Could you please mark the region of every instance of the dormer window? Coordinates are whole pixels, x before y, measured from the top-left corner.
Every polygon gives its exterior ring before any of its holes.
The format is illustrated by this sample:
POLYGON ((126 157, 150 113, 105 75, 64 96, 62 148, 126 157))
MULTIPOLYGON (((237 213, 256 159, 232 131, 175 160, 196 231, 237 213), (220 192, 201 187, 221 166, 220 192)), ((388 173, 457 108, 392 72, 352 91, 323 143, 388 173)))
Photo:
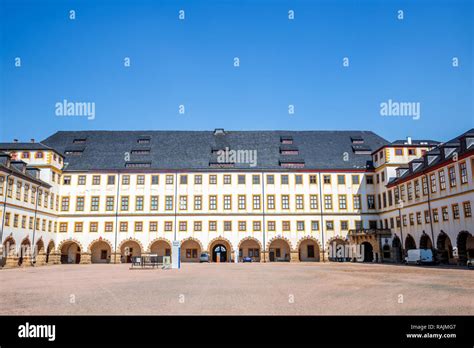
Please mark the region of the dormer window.
POLYGON ((151 167, 151 162, 129 162, 125 164, 126 169, 127 168, 147 168, 151 167))
POLYGON ((416 150, 413 148, 409 148, 408 151, 408 155, 411 156, 415 156, 416 154, 416 150))
POLYGON ((213 133, 215 135, 225 135, 225 132, 223 128, 216 128, 213 133))
POLYGON ((358 136, 351 136, 351 140, 352 144, 362 144, 364 143, 364 139, 362 137, 358 136))
POLYGON ((86 143, 86 138, 77 138, 73 140, 73 144, 82 144, 86 143))
POLYGON ((150 144, 150 137, 144 136, 145 137, 141 137, 137 139, 137 143, 140 144, 150 144))
POLYGON ((82 155, 83 151, 84 150, 65 150, 65 155, 76 156, 82 155))
POLYGON ((150 155, 151 152, 150 149, 135 149, 131 151, 132 154, 137 155, 150 155))
POLYGON ((293 137, 291 136, 281 136, 280 139, 281 144, 283 144, 288 145, 293 144, 293 137))

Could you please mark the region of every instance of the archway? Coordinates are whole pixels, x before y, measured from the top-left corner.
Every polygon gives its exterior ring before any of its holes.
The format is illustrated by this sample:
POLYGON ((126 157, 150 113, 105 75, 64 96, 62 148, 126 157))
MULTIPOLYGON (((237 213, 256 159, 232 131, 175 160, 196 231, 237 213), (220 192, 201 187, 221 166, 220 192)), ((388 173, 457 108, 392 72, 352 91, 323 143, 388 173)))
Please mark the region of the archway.
POLYGON ((420 249, 432 249, 433 247, 432 242, 429 236, 425 233, 424 232, 420 238, 420 249))
POLYGON ((416 243, 413 237, 409 234, 408 234, 405 240, 405 253, 407 253, 407 251, 412 249, 416 249, 416 243))
POLYGON ((320 262, 320 249, 318 241, 312 238, 305 238, 300 240, 297 247, 298 251, 299 260, 303 262, 320 262))
POLYGON ((124 263, 131 263, 133 257, 137 257, 141 256, 142 252, 142 249, 140 244, 135 240, 125 240, 127 241, 123 241, 120 245, 121 257, 121 262, 124 263))
POLYGON ((368 242, 363 242, 361 245, 363 249, 363 253, 364 257, 363 262, 373 262, 374 258, 373 249, 372 244, 368 242))
POLYGON ((288 262, 290 261, 291 251, 291 247, 288 241, 284 239, 280 238, 275 238, 277 239, 273 239, 269 245, 268 251, 269 253, 269 260, 270 262, 274 262, 283 261, 288 262))
POLYGON ((7 259, 11 257, 16 257, 16 243, 12 236, 8 236, 10 237, 7 237, 3 244, 3 256, 0 261, 0 265, 3 266, 7 263, 7 259))
POLYGON ((232 246, 230 242, 226 239, 222 238, 217 238, 213 240, 209 243, 208 251, 209 250, 212 262, 231 262, 232 254, 232 246))
POLYGON ((81 255, 81 249, 79 245, 79 244, 74 241, 67 241, 62 244, 60 248, 61 254, 61 264, 78 264, 80 263, 81 255))
POLYGON ((437 241, 437 245, 438 261, 441 263, 445 264, 449 264, 451 258, 452 260, 453 256, 453 250, 451 241, 449 237, 445 232, 441 231, 441 232, 438 236, 437 241))
POLYGON ((171 244, 167 241, 163 239, 157 239, 159 240, 152 241, 149 248, 151 254, 159 256, 171 256, 171 244))
POLYGON ((93 242, 92 242, 90 246, 89 247, 91 255, 91 263, 110 263, 112 250, 111 244, 104 240, 97 240, 93 242))
POLYGON ((202 251, 202 247, 201 243, 197 240, 193 239, 187 239, 182 241, 181 245, 180 250, 181 255, 180 256, 181 262, 199 262, 200 258, 200 255, 202 251))
POLYGON ((20 252, 18 262, 19 265, 22 265, 26 260, 26 262, 30 262, 32 254, 31 256, 32 251, 31 248, 31 244, 28 238, 28 237, 21 242, 20 247, 20 252))
POLYGON ((244 257, 249 257, 255 262, 259 262, 260 260, 261 245, 259 241, 256 239, 252 238, 248 238, 246 239, 241 241, 239 245, 239 259, 241 262, 244 257))
POLYGON ((349 254, 348 256, 346 250, 348 246, 348 242, 347 241, 342 239, 343 238, 333 238, 328 241, 327 246, 328 244, 328 260, 331 261, 349 261, 350 259, 349 254))
POLYGON ((48 245, 46 252, 46 263, 49 263, 50 259, 50 254, 54 252, 55 246, 54 242, 51 240, 48 245))
POLYGON ((474 238, 469 232, 465 231, 460 231, 457 238, 458 258, 459 262, 461 265, 465 265, 468 258, 474 258, 474 238))
POLYGON ((402 262, 402 257, 401 242, 398 236, 395 236, 392 242, 392 257, 393 261, 398 263, 401 262, 402 262))

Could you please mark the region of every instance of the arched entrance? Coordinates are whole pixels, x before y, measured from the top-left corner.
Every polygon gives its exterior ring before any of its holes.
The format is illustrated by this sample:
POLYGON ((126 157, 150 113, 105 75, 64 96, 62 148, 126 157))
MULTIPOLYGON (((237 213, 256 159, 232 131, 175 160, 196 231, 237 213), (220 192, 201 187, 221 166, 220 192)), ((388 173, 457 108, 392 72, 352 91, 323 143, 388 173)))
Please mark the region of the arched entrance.
POLYGON ((133 257, 137 257, 141 256, 142 252, 140 244, 137 241, 133 240, 127 240, 123 242, 122 242, 120 247, 121 253, 121 262, 124 263, 131 263, 133 257))
POLYGON ((401 242, 398 236, 395 236, 392 242, 392 257, 393 261, 398 263, 401 262, 402 262, 402 257, 401 242))
POLYGON ((319 262, 320 260, 320 250, 319 245, 316 240, 315 240, 311 238, 307 238, 302 240, 301 240, 298 246, 298 252, 299 260, 303 262, 319 262))
POLYGON ((469 232, 465 231, 460 231, 457 238, 458 257, 459 263, 462 265, 466 265, 467 259, 470 258, 474 258, 474 238, 469 232))
POLYGON ((368 242, 363 242, 361 245, 363 249, 363 253, 364 257, 363 262, 373 262, 374 258, 373 249, 372 244, 368 242))
POLYGON ((31 245, 29 239, 24 239, 21 244, 20 247, 20 253, 19 257, 18 264, 21 265, 25 262, 31 262, 31 256, 32 258, 31 252, 32 254, 31 245))
POLYGON ((157 240, 153 242, 152 242, 149 249, 151 254, 159 256, 171 256, 171 246, 167 241, 163 240, 157 240))
POLYGON ((112 249, 110 245, 106 241, 102 240, 98 240, 94 242, 93 241, 89 248, 91 253, 91 263, 110 263, 111 257, 111 253, 112 249))
POLYGON ((291 253, 291 248, 289 244, 286 240, 279 238, 273 240, 270 244, 268 249, 269 255, 269 261, 272 262, 288 262, 290 261, 291 253))
POLYGON ((412 249, 416 249, 416 243, 413 237, 409 234, 408 234, 405 240, 405 253, 407 253, 407 251, 412 249))
POLYGON ((53 241, 50 241, 47 248, 46 253, 46 263, 49 263, 50 261, 50 257, 51 253, 55 252, 54 251, 55 246, 53 241))
MULTIPOLYGON (((7 259, 14 258, 16 258, 16 244, 14 239, 10 236, 4 241, 3 246, 3 252, 5 257, 0 258, 0 265, 3 266, 7 264, 7 259)), ((11 260, 16 264, 13 266, 16 266, 17 260, 11 260)))
POLYGON ((78 264, 80 263, 81 255, 81 249, 79 245, 75 242, 73 241, 69 241, 64 243, 61 247, 61 264, 78 264))
POLYGON ((433 247, 432 242, 429 236, 425 233, 424 232, 420 238, 420 249, 432 249, 433 247))
POLYGON ((328 242, 328 260, 331 261, 348 261, 350 260, 349 256, 346 251, 348 246, 348 242, 340 238, 334 238, 328 242))
POLYGON ((180 256, 181 262, 199 262, 200 258, 200 255, 202 251, 202 247, 201 245, 197 240, 193 239, 188 239, 183 241, 182 241, 181 245, 180 250, 181 255, 180 256))
POLYGON ((449 264, 451 259, 453 258, 453 250, 451 241, 449 237, 446 233, 442 231, 438 236, 437 241, 437 249, 438 257, 437 257, 439 262, 445 264, 449 264))
POLYGON ((260 260, 261 245, 260 244, 256 239, 252 238, 248 238, 248 239, 242 241, 239 246, 239 262, 240 260, 241 262, 244 257, 249 257, 251 258, 253 262, 259 262, 260 260))
POLYGON ((210 253, 211 261, 214 262, 231 262, 232 254, 232 245, 225 239, 219 238, 212 241, 209 245, 208 249, 210 253))

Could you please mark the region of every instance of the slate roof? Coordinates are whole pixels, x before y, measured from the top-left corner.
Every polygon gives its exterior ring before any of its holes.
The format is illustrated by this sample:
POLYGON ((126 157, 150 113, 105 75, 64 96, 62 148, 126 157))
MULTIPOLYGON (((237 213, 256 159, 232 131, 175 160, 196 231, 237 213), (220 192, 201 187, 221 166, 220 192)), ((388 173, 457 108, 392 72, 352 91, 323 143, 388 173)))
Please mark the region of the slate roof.
POLYGON ((439 141, 431 140, 421 140, 417 139, 415 140, 411 140, 411 144, 409 144, 408 145, 407 140, 396 140, 391 143, 391 145, 405 145, 410 146, 437 145, 441 143, 439 141))
POLYGON ((370 154, 354 154, 351 137, 359 137, 364 139, 364 146, 374 149, 389 143, 384 139, 370 131, 226 131, 223 135, 208 131, 59 131, 40 143, 53 148, 65 157, 65 171, 113 170, 122 170, 126 168, 126 163, 148 163, 150 167, 145 170, 225 170, 213 168, 210 164, 215 162, 217 157, 216 150, 222 150, 227 147, 231 150, 257 150, 257 166, 251 168, 249 164, 236 164, 234 168, 254 170, 286 170, 279 166, 282 155, 280 154, 281 138, 293 137, 293 146, 298 148, 298 155, 285 155, 285 159, 295 158, 297 163, 304 161, 304 169, 365 169, 372 166, 370 154), (142 148, 150 149, 150 154, 131 154, 132 150, 142 148), (68 155, 66 152, 77 147, 83 153, 68 155), (81 139, 80 144, 74 143, 74 139, 81 139), (145 139, 140 144, 137 139, 145 139), (129 155, 128 162, 124 158, 129 155))
POLYGON ((42 150, 52 150, 51 148, 41 143, 35 142, 36 143, 26 142, 14 142, 10 143, 0 143, 0 150, 10 151, 11 150, 42 150))

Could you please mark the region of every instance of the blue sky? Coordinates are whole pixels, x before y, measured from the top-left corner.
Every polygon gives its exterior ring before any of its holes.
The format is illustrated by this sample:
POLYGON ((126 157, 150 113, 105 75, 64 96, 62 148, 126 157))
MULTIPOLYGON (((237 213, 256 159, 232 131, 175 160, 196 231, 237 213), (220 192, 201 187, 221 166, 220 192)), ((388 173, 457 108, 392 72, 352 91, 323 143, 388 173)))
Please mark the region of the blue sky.
POLYGON ((305 1, 297 0, 143 1, 84 0, 80 1, 0 0, 0 141, 43 139, 58 130, 85 130, 89 129, 134 130, 144 129, 209 130, 220 127, 237 130, 274 129, 309 130, 371 130, 391 141, 405 136, 445 141, 474 126, 473 38, 474 22, 472 1, 449 0, 445 1, 305 1), (420 102, 421 115, 419 120, 408 117, 384 117, 380 115, 380 103, 390 100, 404 102, 420 102), (55 115, 55 104, 65 99, 74 102, 95 102, 95 120, 84 117, 59 117, 55 115), (76 10, 76 20, 69 20, 69 10, 76 10), (124 67, 124 57, 131 57, 131 67, 124 67), (288 20, 289 9, 295 10, 295 20, 288 20), (185 10, 185 21, 178 20, 178 12, 185 10), (397 10, 404 10, 404 20, 397 19, 397 10), (240 58, 240 68, 233 67, 234 57, 240 58), (458 68, 452 66, 452 57, 460 59, 458 68), (15 67, 15 57, 21 57, 21 67, 15 67), (349 57, 349 67, 343 67, 343 57, 349 57), (288 114, 289 104, 294 105, 295 114, 288 114), (179 114, 179 105, 185 105, 185 115, 179 114))

